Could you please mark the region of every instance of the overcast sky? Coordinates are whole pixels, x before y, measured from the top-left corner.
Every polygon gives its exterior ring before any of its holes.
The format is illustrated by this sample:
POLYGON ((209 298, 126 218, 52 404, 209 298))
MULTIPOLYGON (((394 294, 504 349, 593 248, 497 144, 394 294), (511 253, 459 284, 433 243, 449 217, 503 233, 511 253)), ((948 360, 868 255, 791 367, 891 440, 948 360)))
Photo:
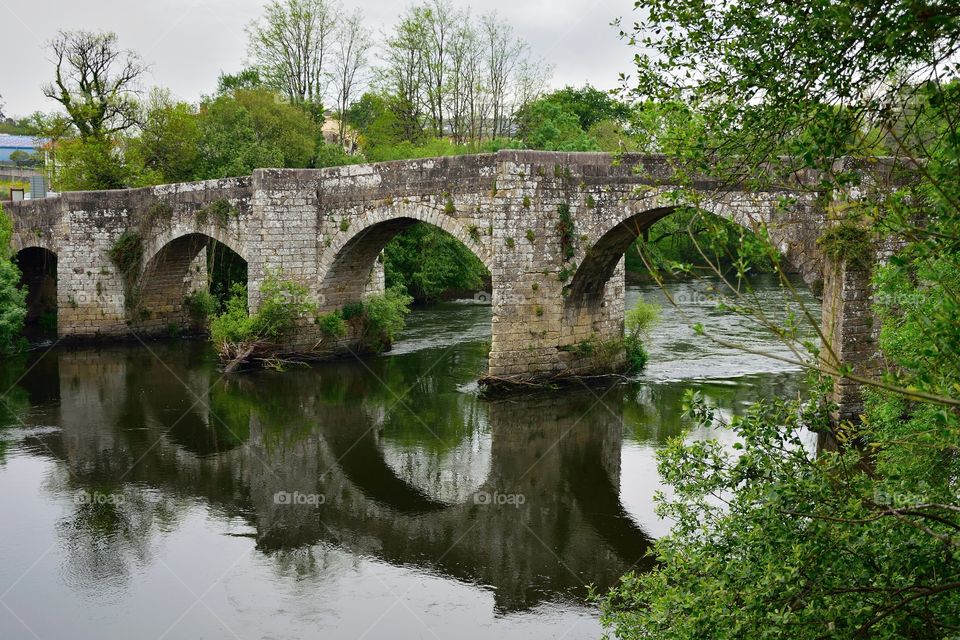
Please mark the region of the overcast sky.
MULTIPOLYGON (((245 25, 259 16, 265 0, 0 0, 0 79, 0 88, 6 116, 22 116, 37 110, 52 111, 57 105, 41 96, 40 86, 51 78, 53 66, 43 46, 61 29, 90 29, 115 31, 122 47, 136 50, 151 67, 144 84, 169 87, 177 97, 192 101, 213 91, 220 71, 234 72, 242 68, 246 57, 245 25)), ((608 25, 616 16, 631 19, 633 0, 453 0, 454 4, 479 13, 495 10, 529 43, 534 53, 554 64, 553 87, 590 83, 600 88, 615 87, 619 72, 629 72, 633 51, 618 39, 616 30, 608 25)), ((361 6, 376 34, 395 23, 398 14, 409 2, 392 0, 341 0, 346 9, 361 6)))

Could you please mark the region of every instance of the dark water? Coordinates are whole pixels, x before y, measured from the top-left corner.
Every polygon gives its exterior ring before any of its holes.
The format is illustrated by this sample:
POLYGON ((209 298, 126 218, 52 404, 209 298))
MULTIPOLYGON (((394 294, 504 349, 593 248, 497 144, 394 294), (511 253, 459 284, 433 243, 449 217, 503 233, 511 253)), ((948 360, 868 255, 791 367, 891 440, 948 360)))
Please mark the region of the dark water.
MULTIPOLYGON (((706 344, 683 323, 695 320, 753 346, 776 346, 746 320, 717 312, 701 292, 708 282, 670 285, 682 310, 666 309, 651 339, 651 367, 635 384, 585 388, 494 402, 477 399, 474 382, 485 367, 490 308, 457 302, 414 312, 394 352, 381 358, 222 378, 206 345, 191 342, 35 353, 24 363, 6 365, 5 427, 0 436, 0 638, 595 638, 601 634, 595 609, 586 601, 586 584, 609 587, 626 570, 647 567, 646 549, 670 528, 654 514, 652 496, 661 488, 654 453, 672 436, 731 438, 723 431, 690 430, 680 416, 683 391, 694 387, 733 414, 760 397, 798 394, 801 375, 779 363, 706 344)), ((785 314, 777 287, 760 281, 757 291, 770 313, 785 314)), ((648 287, 641 292, 650 301, 662 294, 648 287)))

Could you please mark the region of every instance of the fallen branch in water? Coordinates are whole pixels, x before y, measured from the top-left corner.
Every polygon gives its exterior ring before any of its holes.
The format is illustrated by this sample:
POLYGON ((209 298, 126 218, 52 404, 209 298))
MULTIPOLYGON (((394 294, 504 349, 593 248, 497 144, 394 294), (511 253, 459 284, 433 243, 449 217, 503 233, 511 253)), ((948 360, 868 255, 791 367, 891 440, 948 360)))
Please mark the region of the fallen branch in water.
POLYGON ((597 382, 614 380, 618 382, 626 382, 633 379, 628 376, 616 373, 594 374, 579 374, 575 372, 565 371, 541 377, 511 376, 496 376, 488 375, 479 379, 478 383, 484 395, 496 392, 507 392, 525 389, 531 390, 548 389, 553 389, 559 386, 577 383, 597 382))

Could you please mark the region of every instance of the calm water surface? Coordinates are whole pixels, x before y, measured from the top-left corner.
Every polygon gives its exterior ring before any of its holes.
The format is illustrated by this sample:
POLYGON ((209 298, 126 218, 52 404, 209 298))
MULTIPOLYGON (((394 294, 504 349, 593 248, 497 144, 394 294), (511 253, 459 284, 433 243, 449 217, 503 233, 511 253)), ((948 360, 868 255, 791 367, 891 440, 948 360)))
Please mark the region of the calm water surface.
MULTIPOLYGON (((486 367, 490 307, 455 302, 415 311, 393 352, 373 359, 222 378, 210 349, 194 342, 33 353, 27 362, 3 365, 4 389, 16 382, 0 412, 0 542, 0 639, 265 638, 596 638, 601 634, 596 611, 585 599, 587 583, 609 588, 625 570, 649 566, 643 553, 671 526, 654 515, 653 494, 661 488, 654 456, 671 436, 731 438, 725 432, 690 429, 680 417, 683 391, 696 388, 730 414, 761 397, 797 395, 802 375, 779 362, 721 348, 695 337, 688 323, 700 322, 730 340, 770 349, 778 347, 752 322, 719 312, 708 298, 710 281, 669 285, 682 311, 667 307, 651 338, 649 369, 634 384, 574 389, 496 402, 477 399, 474 382, 486 367)), ((755 288, 766 310, 780 319, 786 314, 781 294, 772 281, 758 280, 755 288)), ((628 304, 640 296, 666 304, 656 287, 629 288, 628 304)))

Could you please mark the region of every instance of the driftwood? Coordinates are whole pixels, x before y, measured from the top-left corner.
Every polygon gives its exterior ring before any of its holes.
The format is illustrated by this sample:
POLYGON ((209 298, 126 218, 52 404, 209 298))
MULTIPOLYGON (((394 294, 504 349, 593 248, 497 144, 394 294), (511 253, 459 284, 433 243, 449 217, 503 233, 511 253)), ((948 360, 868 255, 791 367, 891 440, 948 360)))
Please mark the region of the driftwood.
POLYGON ((582 384, 608 381, 627 382, 633 380, 629 376, 613 373, 596 374, 580 373, 573 371, 565 371, 542 377, 530 378, 519 376, 496 376, 488 375, 481 378, 478 383, 484 396, 499 393, 509 393, 514 391, 551 389, 578 383, 582 384))
POLYGON ((278 344, 262 341, 238 343, 229 343, 225 342, 217 345, 217 349, 224 364, 223 373, 233 373, 245 368, 258 367, 262 368, 281 369, 286 366, 293 365, 301 366, 309 362, 321 359, 325 354, 319 350, 322 340, 316 343, 311 349, 296 352, 284 351, 278 344))

